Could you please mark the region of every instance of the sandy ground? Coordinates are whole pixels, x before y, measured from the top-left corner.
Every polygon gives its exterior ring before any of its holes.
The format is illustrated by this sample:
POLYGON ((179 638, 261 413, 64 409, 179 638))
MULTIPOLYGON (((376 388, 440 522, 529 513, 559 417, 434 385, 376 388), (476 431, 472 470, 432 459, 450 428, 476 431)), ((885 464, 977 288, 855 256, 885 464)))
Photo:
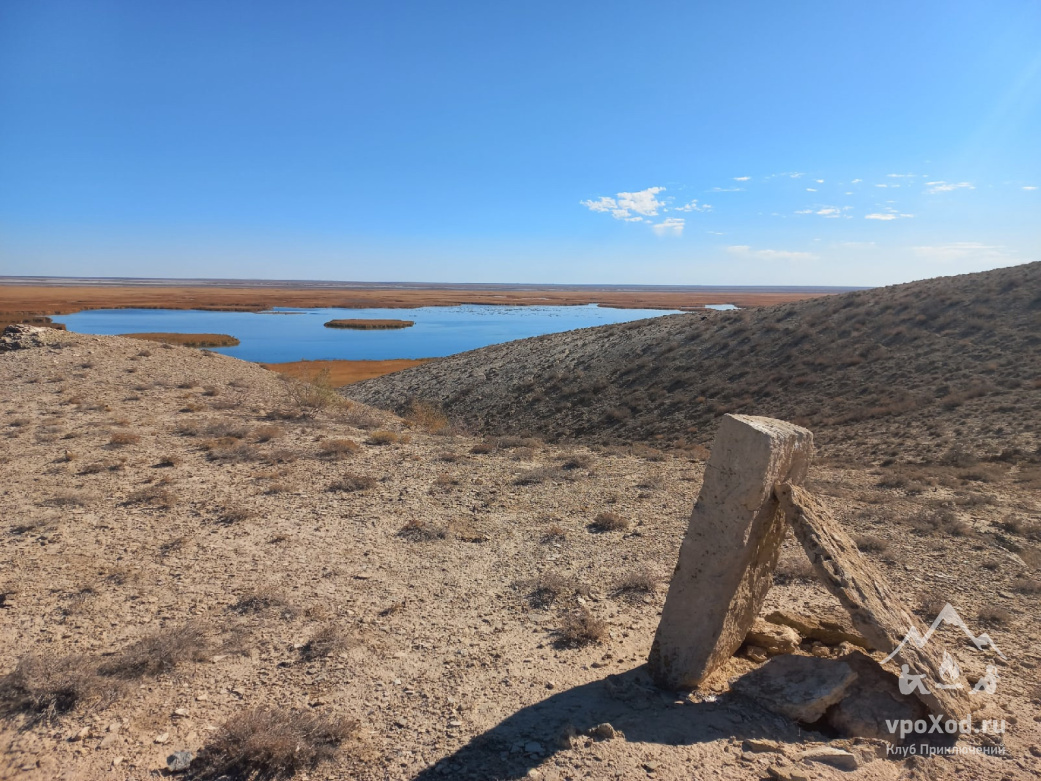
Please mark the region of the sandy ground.
MULTIPOLYGON (((877 474, 821 460, 814 470, 814 485, 851 529, 886 537, 890 547, 877 561, 909 600, 940 587, 967 617, 987 603, 1007 605, 1010 624, 989 630, 1008 656, 998 707, 1009 724, 1006 757, 880 759, 878 742, 833 740, 859 757, 860 769, 845 773, 799 755, 829 741, 728 691, 728 680, 753 666, 738 658, 709 687, 691 695, 657 691, 642 668, 704 465, 700 459, 654 451, 551 447, 533 439, 486 441, 448 430, 436 435, 358 404, 319 406, 313 418, 284 419, 308 401, 273 372, 223 356, 120 339, 51 332, 46 346, 0 355, 0 520, 0 676, 29 655, 114 659, 141 637, 195 623, 203 629, 198 655, 169 671, 134 678, 108 702, 86 703, 31 727, 20 714, 0 722, 0 779, 141 779, 157 775, 173 751, 201 749, 227 719, 256 704, 355 718, 361 727, 334 760, 306 775, 312 779, 512 778, 573 779, 765 779, 770 767, 818 779, 1035 778, 1041 771, 1037 691, 1038 605, 1010 585, 1027 567, 988 539, 920 539, 887 522, 886 512, 908 512, 913 498, 877 486, 877 474), (602 641, 575 649, 556 645, 566 614, 584 609, 607 624, 602 641), (328 628, 344 639, 327 657, 307 659, 306 642, 328 628), (613 739, 562 738, 569 726, 580 734, 605 721, 619 731, 613 739), (626 530, 597 533, 589 525, 603 511, 629 521, 626 530), (534 582, 552 575, 564 583, 550 601, 533 599, 534 582), (648 593, 619 590, 630 574, 647 574, 659 585, 648 593), (778 741, 776 749, 756 754, 744 749, 749 738, 778 741), (329 491, 334 482, 353 479, 358 491, 329 491)), ((793 577, 771 590, 768 607, 831 612, 836 606, 813 579, 793 577)), ((966 521, 983 529, 997 511, 991 506, 966 510, 966 521)), ((1001 494, 993 499, 1003 512, 1031 500, 1001 494)), ((783 566, 797 573, 800 553, 788 542, 783 566)))

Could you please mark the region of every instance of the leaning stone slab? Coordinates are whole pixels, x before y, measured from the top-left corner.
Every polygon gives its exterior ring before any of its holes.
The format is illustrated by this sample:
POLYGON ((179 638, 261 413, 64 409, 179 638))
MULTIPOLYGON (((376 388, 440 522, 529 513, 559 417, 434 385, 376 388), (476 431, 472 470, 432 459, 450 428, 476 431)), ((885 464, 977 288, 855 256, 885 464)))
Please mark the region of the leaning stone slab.
POLYGON ((735 680, 731 688, 736 692, 755 699, 768 709, 802 723, 813 723, 820 719, 829 708, 842 700, 855 682, 857 675, 851 666, 841 661, 807 656, 783 655, 774 657, 760 667, 735 680))
POLYGON ((775 482, 798 483, 804 478, 812 455, 812 432, 786 422, 764 417, 728 415, 722 419, 705 472, 704 482, 684 539, 649 658, 649 667, 657 685, 667 689, 693 689, 738 649, 748 633, 769 588, 787 524, 772 491, 775 482))
POLYGON ((970 715, 972 707, 963 689, 939 689, 934 682, 943 680, 940 671, 942 657, 930 646, 919 647, 913 642, 902 643, 911 628, 924 636, 924 628, 891 589, 882 574, 861 555, 856 545, 812 495, 794 484, 777 485, 776 493, 782 507, 818 575, 830 592, 836 596, 848 612, 856 630, 862 634, 871 647, 888 654, 900 647, 894 657, 897 666, 908 665, 910 674, 926 674, 925 693, 919 687, 914 693, 932 714, 960 720, 970 715))

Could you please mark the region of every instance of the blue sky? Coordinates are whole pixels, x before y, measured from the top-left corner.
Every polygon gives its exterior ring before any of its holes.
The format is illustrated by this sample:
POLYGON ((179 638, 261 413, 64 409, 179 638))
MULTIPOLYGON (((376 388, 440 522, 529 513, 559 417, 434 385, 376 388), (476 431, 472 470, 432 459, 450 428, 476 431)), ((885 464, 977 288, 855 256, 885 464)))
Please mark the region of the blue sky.
POLYGON ((2 274, 593 283, 876 285, 1041 260, 1041 5, 1032 1, 824 3, 566 2, 179 2, 10 0, 0 5, 0 266, 2 274))

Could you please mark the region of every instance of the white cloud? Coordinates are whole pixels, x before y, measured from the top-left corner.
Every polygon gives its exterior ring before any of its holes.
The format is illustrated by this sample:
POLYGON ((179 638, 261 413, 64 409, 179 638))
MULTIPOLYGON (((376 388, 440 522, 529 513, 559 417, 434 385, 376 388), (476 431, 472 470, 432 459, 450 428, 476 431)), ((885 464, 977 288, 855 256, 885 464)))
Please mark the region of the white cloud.
POLYGON ((852 180, 852 182, 850 183, 854 184, 861 183, 863 180, 859 178, 852 180))
POLYGON ((824 207, 815 213, 820 216, 831 217, 837 217, 841 216, 841 210, 836 207, 824 207))
POLYGON ((823 184, 825 180, 821 179, 815 179, 815 182, 819 184, 823 184))
POLYGON ((713 187, 711 191, 714 192, 739 192, 744 190, 744 188, 740 187, 725 188, 717 187, 713 187))
POLYGON ((817 257, 814 253, 768 249, 753 250, 749 245, 734 245, 726 247, 727 253, 739 257, 751 258, 767 260, 811 260, 817 257))
POLYGON ((662 236, 670 235, 673 236, 681 236, 685 226, 685 218, 668 217, 663 222, 652 225, 652 228, 657 235, 662 236))
POLYGON ((938 262, 947 262, 961 260, 966 258, 996 260, 1007 259, 1010 255, 1003 247, 975 242, 953 242, 944 245, 918 246, 911 248, 918 256, 938 262))
POLYGON ((797 210, 794 214, 811 214, 813 213, 813 209, 805 209, 801 210, 797 210))
POLYGON ((898 174, 892 173, 887 175, 887 177, 892 178, 913 178, 917 175, 911 174, 898 174))
POLYGON ((671 208, 672 211, 687 212, 707 212, 712 210, 712 206, 709 204, 699 204, 696 198, 685 205, 671 208))
POLYGON ((1036 186, 1024 186, 1021 188, 1025 191, 1034 191, 1038 189, 1038 187, 1036 186))
POLYGON ((885 221, 889 221, 904 218, 913 218, 914 214, 900 213, 892 211, 889 211, 884 213, 873 213, 865 215, 865 219, 885 221))
POLYGON ((950 183, 943 181, 926 182, 928 188, 927 192, 930 194, 936 194, 942 192, 948 192, 960 189, 975 189, 974 185, 968 182, 950 183))
POLYGON ((733 177, 734 181, 745 182, 745 181, 749 181, 751 177, 749 176, 743 176, 739 177, 733 177))
POLYGON ((641 191, 633 192, 620 192, 614 197, 603 196, 595 200, 584 200, 579 203, 594 212, 609 213, 616 219, 628 222, 644 222, 643 216, 657 216, 659 208, 665 205, 663 201, 659 200, 655 197, 666 189, 663 187, 652 187, 641 191))
POLYGON ((817 192, 817 189, 813 188, 806 188, 806 191, 809 192, 817 192))

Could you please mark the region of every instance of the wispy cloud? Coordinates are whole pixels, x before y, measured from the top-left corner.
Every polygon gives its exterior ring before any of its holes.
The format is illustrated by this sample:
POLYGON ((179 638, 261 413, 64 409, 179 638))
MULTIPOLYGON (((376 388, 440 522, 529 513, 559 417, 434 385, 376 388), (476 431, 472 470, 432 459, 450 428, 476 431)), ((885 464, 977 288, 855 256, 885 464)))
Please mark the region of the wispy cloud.
POLYGON ((653 224, 652 228, 657 235, 662 236, 681 236, 685 226, 685 218, 669 217, 662 221, 661 223, 653 224))
POLYGON ((1038 189, 1038 188, 1039 187, 1035 186, 1026 185, 1021 188, 1025 191, 1034 191, 1038 189))
POLYGON ((865 219, 884 221, 890 221, 900 219, 913 218, 914 214, 901 213, 894 211, 888 211, 881 213, 873 213, 865 215, 865 219))
POLYGON ((824 207, 815 212, 820 216, 829 217, 833 218, 841 216, 842 210, 836 207, 824 207))
POLYGON ((807 187, 806 190, 808 192, 817 192, 817 189, 815 188, 811 188, 807 187))
POLYGON ((726 247, 727 253, 739 257, 760 259, 767 260, 811 260, 817 257, 814 253, 793 251, 769 249, 762 249, 754 250, 748 245, 734 245, 726 247))
POLYGON ((943 192, 948 192, 960 189, 975 189, 974 185, 968 182, 950 183, 943 181, 926 182, 928 194, 935 194, 943 192))
POLYGON ((995 245, 988 245, 978 242, 954 242, 941 245, 923 246, 913 247, 913 251, 920 257, 939 262, 947 262, 971 258, 975 259, 998 260, 1008 259, 1011 255, 1004 247, 995 245))
POLYGON ((857 184, 862 182, 863 180, 859 178, 852 180, 851 184, 857 184))
POLYGON ((718 187, 712 187, 711 192, 737 192, 744 191, 744 188, 740 187, 736 187, 724 188, 716 186, 718 187))
POLYGON ((914 178, 917 176, 914 174, 903 174, 891 173, 886 176, 892 178, 914 178))
POLYGON ((615 197, 603 196, 597 199, 584 200, 579 203, 594 212, 609 213, 616 219, 631 222, 643 222, 645 217, 658 216, 658 209, 665 206, 664 201, 658 200, 656 196, 666 189, 663 187, 651 187, 644 190, 633 192, 618 192, 615 197))
POLYGON ((752 178, 749 176, 743 176, 739 177, 733 177, 733 180, 736 181, 743 182, 748 181, 752 178))
POLYGON ((815 211, 809 207, 808 209, 804 209, 795 211, 794 213, 797 214, 803 215, 807 214, 811 214, 815 211))
POLYGON ((686 212, 707 212, 712 210, 712 206, 709 204, 699 204, 696 198, 695 199, 686 204, 672 208, 671 211, 686 212))

